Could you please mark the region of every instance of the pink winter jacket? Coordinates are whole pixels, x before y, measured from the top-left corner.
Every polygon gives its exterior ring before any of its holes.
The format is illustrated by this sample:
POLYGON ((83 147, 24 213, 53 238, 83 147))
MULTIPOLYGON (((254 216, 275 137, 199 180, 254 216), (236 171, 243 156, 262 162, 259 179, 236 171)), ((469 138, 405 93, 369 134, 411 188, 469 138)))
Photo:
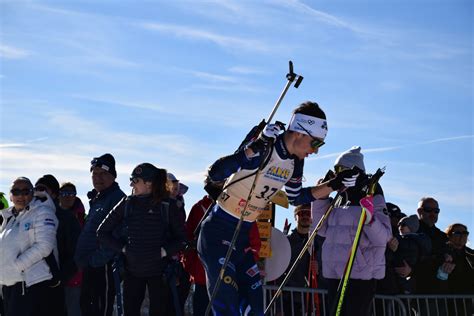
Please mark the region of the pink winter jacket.
MULTIPOLYGON (((356 233, 361 211, 361 206, 350 206, 348 207, 341 207, 333 209, 331 213, 321 228, 318 234, 326 238, 323 244, 322 251, 323 276, 326 278, 339 279, 343 276, 345 266, 350 254, 350 250, 356 233)), ((353 267, 351 275, 351 279, 358 279, 367 280, 384 278, 385 272, 385 254, 386 245, 392 235, 389 216, 383 213, 386 207, 383 195, 375 195, 373 199, 374 207, 374 215, 371 223, 364 225, 353 267)), ((313 226, 315 226, 328 208, 331 201, 330 199, 312 201, 312 206, 313 226)))

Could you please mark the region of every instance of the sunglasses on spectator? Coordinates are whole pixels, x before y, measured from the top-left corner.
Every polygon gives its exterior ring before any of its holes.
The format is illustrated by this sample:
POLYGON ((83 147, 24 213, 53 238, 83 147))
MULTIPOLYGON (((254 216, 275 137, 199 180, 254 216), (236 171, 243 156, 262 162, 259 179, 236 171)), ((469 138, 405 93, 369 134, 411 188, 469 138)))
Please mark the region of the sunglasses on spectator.
POLYGON ((73 191, 60 191, 59 195, 62 197, 71 197, 76 196, 77 193, 73 191))
POLYGON ((311 135, 312 134, 299 123, 297 123, 312 139, 311 143, 311 147, 314 149, 316 149, 324 145, 326 143, 323 141, 318 139, 311 135))
POLYGON ((134 183, 132 184, 137 184, 140 180, 140 178, 135 177, 131 177, 130 180, 130 182, 134 183))
POLYGON ((467 231, 454 231, 450 233, 452 234, 450 235, 460 236, 464 235, 468 236, 469 234, 469 232, 467 231))
POLYGON ((34 191, 38 192, 42 192, 47 191, 47 187, 43 186, 36 186, 34 189, 34 191))
POLYGON ((311 211, 305 210, 304 211, 300 211, 296 214, 298 215, 301 216, 311 216, 311 211))
POLYGON ((15 189, 11 189, 10 192, 13 196, 20 196, 20 195, 24 196, 28 195, 32 193, 32 189, 23 189, 13 188, 15 189))
POLYGON ((439 208, 435 208, 423 207, 423 211, 429 213, 433 213, 433 212, 437 214, 441 211, 440 210, 439 208))

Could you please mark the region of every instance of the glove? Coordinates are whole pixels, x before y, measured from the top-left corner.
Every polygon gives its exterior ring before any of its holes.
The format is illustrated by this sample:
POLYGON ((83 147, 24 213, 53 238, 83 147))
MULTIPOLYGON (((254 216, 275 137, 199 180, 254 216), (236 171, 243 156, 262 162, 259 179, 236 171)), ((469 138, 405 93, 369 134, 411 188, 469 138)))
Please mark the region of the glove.
POLYGON ((366 213, 366 217, 365 224, 368 224, 372 222, 374 211, 373 201, 373 197, 371 196, 367 196, 363 198, 359 202, 361 206, 363 211, 366 213))
POLYGON ((271 141, 274 141, 281 131, 281 127, 277 124, 268 124, 265 128, 260 134, 258 138, 248 146, 254 153, 260 153, 265 151, 271 141))
POLYGON ((357 170, 353 169, 346 169, 336 174, 336 177, 332 179, 328 182, 328 184, 334 191, 338 191, 344 188, 349 188, 355 186, 359 173, 357 170))

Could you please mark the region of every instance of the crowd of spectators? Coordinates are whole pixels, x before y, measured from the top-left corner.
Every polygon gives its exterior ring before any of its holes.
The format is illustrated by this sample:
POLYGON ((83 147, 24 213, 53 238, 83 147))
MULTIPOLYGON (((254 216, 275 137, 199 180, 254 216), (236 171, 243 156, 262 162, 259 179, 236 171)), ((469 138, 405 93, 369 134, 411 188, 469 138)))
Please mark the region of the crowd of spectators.
MULTIPOLYGON (((188 188, 171 173, 147 163, 140 164, 131 171, 130 184, 133 192, 127 197, 116 181, 115 159, 110 153, 92 159, 90 170, 93 189, 88 193, 89 205, 87 214, 72 182, 59 183, 53 175, 48 174, 41 177, 34 183, 24 176, 14 179, 7 194, 0 194, 0 285, 2 289, 1 315, 60 315, 79 316, 112 315, 114 307, 127 315, 139 315, 147 289, 149 304, 149 315, 183 315, 185 302, 189 293, 193 293, 193 315, 203 315, 209 300, 206 288, 206 276, 196 251, 196 228, 215 198, 207 194, 191 208, 187 221, 183 196, 188 188)), ((385 203, 382 188, 378 186, 372 201, 374 207, 366 220, 359 251, 365 256, 356 259, 347 296, 354 313, 354 306, 368 306, 375 293, 392 295, 403 294, 474 294, 474 251, 466 245, 469 233, 467 224, 453 223, 443 231, 436 226, 440 212, 438 201, 432 197, 421 197, 415 214, 405 215, 396 204, 385 203)), ((347 192, 343 206, 334 209, 330 217, 287 285, 294 287, 313 287, 326 288, 334 295, 344 270, 349 246, 361 211, 358 192, 347 192)), ((288 236, 292 250, 291 263, 295 260, 311 232, 311 228, 323 215, 331 200, 327 197, 295 209, 296 229, 288 236)), ((336 172, 344 167, 348 159, 364 170, 360 149, 353 148, 336 161, 336 172)), ((258 232, 255 226, 251 232, 249 248, 258 262, 258 232)), ((367 313, 361 309, 360 315, 367 313)), ((472 309, 469 305, 462 308, 472 309)))

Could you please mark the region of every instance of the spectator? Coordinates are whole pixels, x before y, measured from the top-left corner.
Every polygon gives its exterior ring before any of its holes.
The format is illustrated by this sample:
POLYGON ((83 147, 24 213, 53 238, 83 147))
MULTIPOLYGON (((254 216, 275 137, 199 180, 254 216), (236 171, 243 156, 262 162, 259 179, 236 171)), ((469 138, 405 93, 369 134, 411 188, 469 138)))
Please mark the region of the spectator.
MULTIPOLYGON (((445 232, 449 238, 448 243, 448 254, 452 257, 453 269, 450 273, 445 287, 447 295, 448 294, 474 295, 474 251, 470 248, 466 246, 467 240, 469 233, 466 225, 460 223, 456 223, 448 226, 445 232)), ((450 315, 473 315, 473 304, 472 300, 465 300, 457 299, 455 302, 455 306, 449 305, 450 311, 450 315)))
POLYGON ((474 251, 470 248, 466 246, 467 240, 469 233, 466 226, 460 223, 456 223, 448 226, 445 232, 449 239, 447 243, 448 247, 448 252, 452 258, 452 262, 456 265, 451 272, 447 281, 448 285, 448 294, 474 294, 474 251))
POLYGON ((431 250, 431 243, 428 237, 422 233, 420 234, 416 233, 419 228, 419 221, 417 215, 412 215, 401 218, 398 225, 399 227, 398 246, 395 253, 394 270, 397 276, 396 282, 397 294, 411 294, 414 290, 414 283, 411 274, 420 257, 429 254, 431 250))
POLYGON ((56 178, 52 174, 47 174, 37 180, 34 190, 37 192, 46 192, 52 199, 55 205, 55 210, 58 221, 58 227, 56 235, 59 262, 56 263, 52 254, 47 258, 50 267, 54 266, 57 271, 57 276, 60 282, 56 288, 51 291, 55 298, 55 303, 51 308, 50 315, 63 315, 66 313, 65 292, 65 286, 72 277, 77 273, 78 269, 74 261, 74 256, 77 240, 80 233, 80 225, 73 213, 60 207, 59 197, 60 185, 56 178))
POLYGON ((150 301, 149 316, 166 315, 166 309, 163 303, 167 301, 167 292, 163 277, 163 274, 167 264, 165 258, 172 256, 184 248, 185 240, 184 223, 178 214, 176 202, 168 198, 169 192, 167 188, 166 170, 157 168, 153 164, 143 163, 135 167, 131 175, 132 195, 122 199, 118 205, 110 212, 100 226, 97 232, 101 243, 114 251, 123 253, 125 258, 125 268, 123 288, 124 294, 124 306, 125 316, 139 316, 146 289, 147 287, 150 301), (124 226, 126 240, 115 237, 113 233, 116 229, 124 226))
POLYGON ((55 304, 51 295, 50 287, 53 276, 45 259, 56 247, 56 231, 58 222, 55 215, 54 204, 50 197, 43 193, 37 193, 37 196, 33 196, 33 186, 29 179, 24 177, 20 177, 13 181, 10 190, 10 200, 14 205, 1 211, 3 222, 0 229, 0 285, 3 285, 4 309, 6 316, 37 316, 50 315, 51 306, 55 304))
MULTIPOLYGON (((169 297, 170 301, 168 305, 170 308, 167 313, 171 316, 177 314, 178 308, 181 314, 184 309, 185 302, 188 296, 191 285, 189 273, 184 269, 183 256, 183 251, 167 258, 168 262, 167 273, 169 285, 171 292, 169 297)), ((169 197, 175 201, 178 207, 178 212, 180 217, 180 221, 184 223, 186 220, 186 216, 184 200, 184 195, 187 191, 188 187, 180 182, 172 173, 167 173, 167 178, 170 183, 170 192, 169 197)))
MULTIPOLYGON (((72 225, 70 230, 68 230, 70 240, 74 246, 71 258, 73 257, 77 243, 77 239, 84 224, 85 218, 85 210, 82 201, 77 196, 76 188, 74 184, 70 182, 66 182, 61 185, 59 192, 59 205, 58 212, 62 213, 66 212, 76 218, 79 225, 79 230, 77 224, 72 225)), ((65 295, 65 302, 68 316, 81 316, 80 301, 80 296, 82 280, 82 270, 77 270, 75 274, 65 281, 64 287, 65 295)))
POLYGON ((59 195, 59 201, 61 209, 66 209, 72 212, 79 222, 81 229, 85 223, 85 209, 83 204, 81 200, 77 195, 76 188, 74 184, 70 182, 66 182, 61 185, 59 195))
MULTIPOLYGON (((366 210, 361 208, 359 201, 367 195, 362 189, 368 177, 365 172, 364 162, 360 147, 353 147, 342 154, 335 160, 335 170, 337 175, 344 170, 353 168, 359 170, 361 181, 355 187, 349 188, 345 191, 344 200, 341 205, 334 208, 323 224, 319 234, 326 238, 323 244, 322 251, 323 274, 328 284, 328 292, 329 306, 335 308, 338 298, 337 291, 339 283, 344 274, 346 265, 358 225, 361 212, 366 210)), ((376 282, 384 277, 385 271, 385 260, 384 256, 386 245, 392 236, 389 217, 384 213, 386 207, 382 189, 378 184, 373 197, 373 215, 368 212, 367 219, 364 225, 342 308, 342 315, 369 315, 371 303, 375 293, 376 282)), ((330 205, 331 200, 327 197, 316 200, 312 204, 313 222, 318 222, 330 205)))
POLYGON ((419 228, 418 233, 423 233, 429 237, 432 246, 430 254, 421 257, 413 272, 413 276, 415 279, 415 292, 418 294, 437 294, 439 291, 437 278, 436 278, 438 266, 438 258, 442 257, 446 251, 446 244, 448 240, 446 234, 439 229, 435 225, 438 220, 440 210, 438 202, 433 197, 424 197, 419 201, 417 210, 419 219, 419 228))
POLYGON ((205 272, 197 253, 196 248, 197 237, 194 234, 194 232, 201 221, 208 208, 214 203, 210 195, 206 195, 192 207, 186 222, 186 235, 191 247, 184 252, 184 268, 189 274, 194 285, 193 310, 193 316, 204 316, 207 305, 208 305, 209 299, 206 288, 206 279, 205 272))
MULTIPOLYGON (((394 267, 394 254, 398 248, 399 241, 398 221, 399 223, 400 219, 406 216, 397 205, 387 202, 386 207, 390 220, 392 233, 392 236, 387 244, 387 247, 385 253, 386 266, 385 273, 385 277, 381 280, 377 281, 377 293, 382 294, 399 294, 399 289, 397 285, 397 280, 398 276, 395 272, 394 267)), ((379 302, 375 302, 378 304, 379 302)))
POLYGON ((81 290, 81 313, 86 316, 112 316, 115 291, 115 286, 120 286, 114 283, 114 276, 112 270, 113 257, 117 254, 114 250, 100 246, 96 234, 97 228, 109 212, 125 195, 115 180, 117 175, 115 167, 115 159, 111 154, 107 153, 92 160, 90 169, 92 176, 92 181, 94 189, 88 193, 90 208, 84 227, 79 237, 74 258, 78 266, 83 269, 83 280, 81 290))
MULTIPOLYGON (((280 284, 286 276, 289 269, 295 261, 306 243, 308 239, 312 222, 311 213, 311 204, 308 203, 297 206, 294 211, 294 214, 297 226, 288 237, 291 249, 291 255, 290 266, 284 274, 277 280, 277 284, 280 284)), ((316 277, 318 266, 316 258, 316 249, 309 249, 300 260, 297 267, 292 274, 289 280, 287 281, 286 286, 293 287, 310 288, 311 286, 310 281, 312 277, 316 277)), ((303 306, 311 307, 311 303, 307 302, 303 305, 301 296, 290 293, 284 293, 284 315, 292 315, 292 309, 295 315, 301 315, 304 313, 303 306)))

